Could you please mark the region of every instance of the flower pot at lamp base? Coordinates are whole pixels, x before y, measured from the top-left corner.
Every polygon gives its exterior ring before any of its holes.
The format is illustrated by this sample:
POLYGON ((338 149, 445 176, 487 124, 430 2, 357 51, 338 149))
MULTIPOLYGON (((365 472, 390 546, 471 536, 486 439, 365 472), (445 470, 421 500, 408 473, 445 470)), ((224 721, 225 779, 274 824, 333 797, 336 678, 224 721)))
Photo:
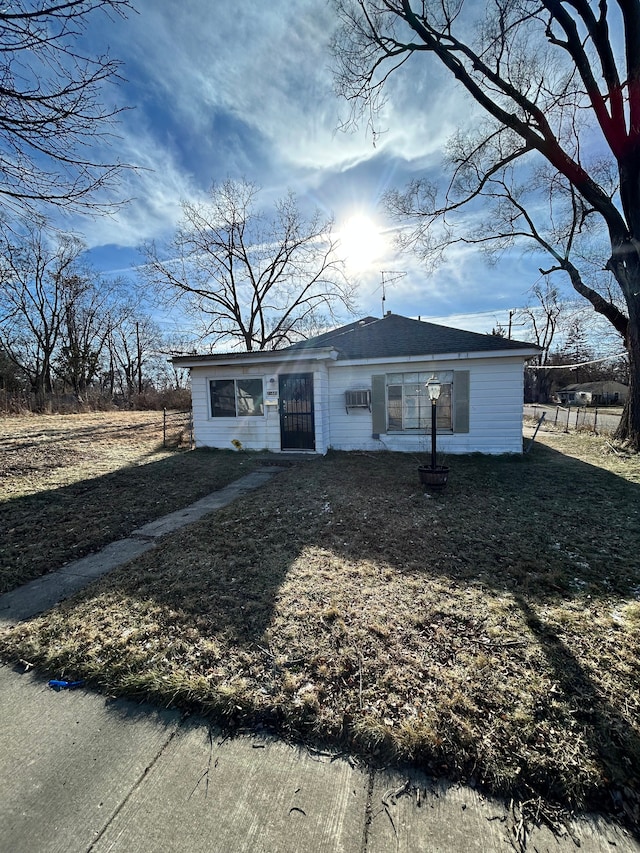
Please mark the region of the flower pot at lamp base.
POLYGON ((418 469, 419 478, 422 485, 431 491, 442 491, 445 487, 447 483, 449 470, 449 466, 436 466, 435 468, 425 465, 420 465, 418 469))

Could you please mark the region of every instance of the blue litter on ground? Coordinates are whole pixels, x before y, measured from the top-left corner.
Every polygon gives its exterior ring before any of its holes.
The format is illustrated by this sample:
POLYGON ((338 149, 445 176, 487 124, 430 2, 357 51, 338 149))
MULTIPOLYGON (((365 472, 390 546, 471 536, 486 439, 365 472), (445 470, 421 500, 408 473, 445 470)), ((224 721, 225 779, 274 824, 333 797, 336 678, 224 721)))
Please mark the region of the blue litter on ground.
POLYGON ((48 682, 48 686, 57 691, 64 689, 72 689, 80 687, 84 685, 84 680, 71 681, 61 680, 57 680, 53 679, 48 682))

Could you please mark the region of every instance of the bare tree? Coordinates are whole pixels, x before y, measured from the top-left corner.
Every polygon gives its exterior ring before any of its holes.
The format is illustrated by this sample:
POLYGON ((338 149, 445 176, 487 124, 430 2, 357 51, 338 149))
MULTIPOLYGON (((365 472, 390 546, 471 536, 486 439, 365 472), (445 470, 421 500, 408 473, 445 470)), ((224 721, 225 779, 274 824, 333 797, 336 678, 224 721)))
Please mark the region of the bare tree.
POLYGON ((0 390, 8 394, 14 394, 24 391, 28 385, 28 379, 20 367, 11 359, 0 345, 0 390))
POLYGON ((121 291, 121 281, 109 282, 101 280, 92 270, 79 269, 65 280, 64 305, 60 341, 54 365, 56 375, 64 384, 72 389, 79 401, 99 376, 107 342, 118 312, 118 306, 124 297, 121 291))
POLYGON ((78 211, 99 210, 96 192, 110 185, 122 167, 120 161, 104 162, 95 155, 96 142, 104 141, 119 109, 102 104, 100 97, 102 84, 119 76, 120 64, 107 55, 91 56, 81 47, 82 37, 90 24, 98 25, 97 13, 122 16, 132 9, 129 0, 38 0, 15 0, 0 9, 0 195, 7 210, 20 213, 34 213, 42 203, 78 211))
POLYGON ((625 341, 630 363, 631 389, 618 435, 640 449, 640 6, 636 0, 598 3, 597 7, 585 0, 491 0, 481 5, 463 1, 432 3, 409 0, 335 0, 342 25, 335 42, 338 88, 356 107, 356 115, 372 116, 380 103, 390 76, 422 54, 432 54, 484 112, 486 121, 474 131, 459 133, 449 149, 451 180, 442 199, 435 188, 422 180, 390 199, 396 213, 414 220, 413 243, 425 254, 433 257, 455 238, 503 249, 527 241, 544 250, 552 260, 545 273, 564 272, 575 290, 612 324, 625 341), (611 297, 606 284, 585 278, 579 242, 595 230, 605 233, 608 246, 599 266, 613 273, 622 301, 611 297), (476 204, 476 212, 487 211, 479 226, 460 237, 454 214, 476 204))
POLYGON ((54 358, 61 336, 68 299, 68 284, 72 277, 73 268, 84 245, 74 237, 64 236, 54 245, 49 244, 43 231, 35 225, 27 228, 22 240, 16 241, 12 232, 0 235, 0 345, 12 362, 28 376, 32 391, 40 400, 53 390, 53 376, 54 358))
POLYGON ((59 389, 71 389, 80 401, 103 372, 110 344, 116 331, 131 316, 130 299, 126 282, 105 280, 81 260, 85 245, 73 235, 59 234, 55 240, 37 224, 24 227, 19 236, 13 226, 0 233, 0 350, 19 372, 27 376, 37 404, 41 407, 46 396, 59 389))
POLYGON ((72 390, 79 402, 87 402, 88 392, 99 389, 104 396, 117 396, 129 402, 153 386, 166 387, 169 383, 166 365, 170 346, 163 343, 161 334, 138 300, 133 297, 131 284, 123 280, 105 280, 81 260, 85 245, 72 235, 59 235, 56 241, 37 224, 24 227, 19 236, 13 228, 0 231, 0 388, 11 392, 24 386, 26 380, 38 408, 49 402, 54 392, 72 390))
POLYGON ((336 255, 336 244, 331 236, 332 222, 315 213, 308 219, 302 215, 292 194, 277 202, 273 213, 268 215, 257 209, 258 188, 253 183, 228 180, 220 185, 213 184, 207 204, 183 203, 183 218, 171 243, 162 254, 155 244, 147 244, 145 275, 153 285, 178 297, 203 324, 203 336, 216 341, 230 337, 246 350, 278 348, 304 335, 305 330, 323 310, 333 317, 336 307, 352 310, 353 289, 345 277, 342 263, 336 255))
POLYGON ((549 402, 553 380, 552 371, 544 369, 550 360, 551 349, 562 314, 566 312, 566 306, 562 301, 557 288, 546 279, 544 284, 536 283, 530 291, 535 300, 533 304, 529 303, 522 311, 522 315, 526 320, 531 329, 532 336, 536 344, 541 347, 541 353, 527 365, 530 369, 525 376, 525 400, 529 402, 549 402))
POLYGON ((157 327, 149 317, 144 315, 135 300, 121 305, 119 315, 110 328, 107 343, 109 358, 109 369, 107 373, 110 395, 121 395, 130 404, 134 397, 143 393, 149 380, 148 369, 161 353, 161 336, 157 327))

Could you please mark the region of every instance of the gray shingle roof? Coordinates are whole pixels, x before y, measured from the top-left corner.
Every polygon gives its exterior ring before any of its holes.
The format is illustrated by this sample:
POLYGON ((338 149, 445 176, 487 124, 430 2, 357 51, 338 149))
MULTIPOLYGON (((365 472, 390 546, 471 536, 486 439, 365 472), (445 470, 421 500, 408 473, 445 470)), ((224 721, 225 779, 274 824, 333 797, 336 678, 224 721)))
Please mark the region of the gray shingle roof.
POLYGON ((390 313, 381 318, 368 317, 307 340, 296 343, 284 349, 285 352, 331 346, 339 352, 338 360, 343 360, 411 356, 466 352, 475 352, 538 349, 534 344, 510 340, 498 336, 475 333, 412 319, 390 313))

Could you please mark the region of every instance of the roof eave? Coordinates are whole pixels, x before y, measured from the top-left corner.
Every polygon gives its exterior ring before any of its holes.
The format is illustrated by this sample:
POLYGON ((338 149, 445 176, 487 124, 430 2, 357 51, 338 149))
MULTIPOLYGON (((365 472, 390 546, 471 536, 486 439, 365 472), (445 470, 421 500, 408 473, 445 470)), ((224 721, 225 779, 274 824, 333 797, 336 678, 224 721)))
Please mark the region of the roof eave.
POLYGON ((234 354, 182 355, 172 356, 170 362, 176 366, 186 368, 206 366, 226 366, 242 364, 258 364, 266 362, 273 363, 297 363, 305 361, 328 361, 337 359, 339 353, 332 347, 319 348, 289 352, 284 350, 262 351, 234 354))

